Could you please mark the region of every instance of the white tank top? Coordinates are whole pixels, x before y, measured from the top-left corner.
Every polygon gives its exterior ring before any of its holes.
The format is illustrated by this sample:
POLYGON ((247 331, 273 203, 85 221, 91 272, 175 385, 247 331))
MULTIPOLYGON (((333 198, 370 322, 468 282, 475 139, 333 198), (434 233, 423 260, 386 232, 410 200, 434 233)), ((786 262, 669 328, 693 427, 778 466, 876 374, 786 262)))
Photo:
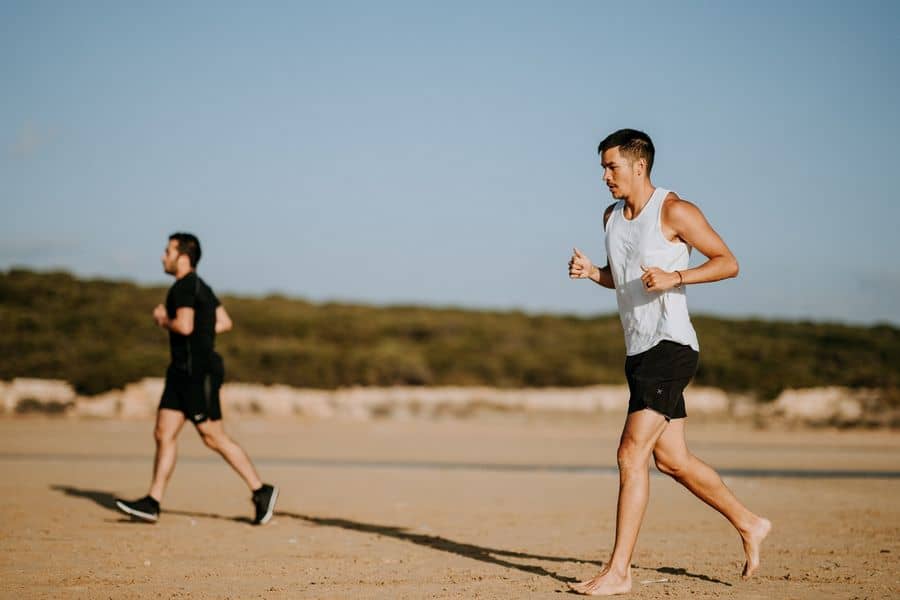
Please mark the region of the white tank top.
POLYGON ((665 238, 661 228, 661 208, 669 190, 657 187, 646 205, 633 220, 624 218, 625 201, 621 200, 614 206, 606 225, 606 250, 614 283, 620 317, 624 331, 626 354, 631 356, 648 350, 665 339, 687 345, 699 352, 699 343, 688 313, 685 286, 661 292, 647 291, 640 279, 643 273, 641 266, 656 267, 669 272, 688 269, 691 248, 682 241, 672 242, 665 238))

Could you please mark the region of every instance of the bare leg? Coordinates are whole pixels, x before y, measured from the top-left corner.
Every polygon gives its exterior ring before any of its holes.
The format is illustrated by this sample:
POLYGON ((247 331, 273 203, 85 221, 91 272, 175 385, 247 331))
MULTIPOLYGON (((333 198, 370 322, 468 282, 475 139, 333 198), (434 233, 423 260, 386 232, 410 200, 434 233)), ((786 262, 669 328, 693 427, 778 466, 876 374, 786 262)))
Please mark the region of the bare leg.
POLYGON ((153 477, 149 492, 149 495, 159 502, 162 500, 166 486, 174 470, 177 454, 177 437, 185 421, 185 417, 180 411, 162 408, 158 412, 154 435, 156 443, 156 452, 154 464, 153 477))
POLYGON ((746 580, 757 570, 760 560, 759 556, 761 543, 771 530, 771 522, 753 513, 739 501, 714 470, 691 453, 687 448, 684 431, 685 419, 678 419, 672 421, 657 441, 653 451, 655 461, 658 469, 683 485, 699 498, 722 514, 737 530, 741 537, 746 559, 742 575, 746 580))
POLYGON ((241 476, 252 491, 258 489, 262 483, 249 457, 243 449, 225 433, 221 419, 216 421, 205 421, 196 426, 203 441, 207 446, 221 455, 236 472, 241 476))
POLYGON ((615 543, 611 559, 600 573, 590 580, 570 585, 574 591, 588 595, 612 595, 630 592, 632 584, 630 566, 632 556, 649 497, 649 459, 654 445, 667 426, 665 418, 660 414, 651 410, 640 410, 627 416, 617 455, 620 477, 615 543))

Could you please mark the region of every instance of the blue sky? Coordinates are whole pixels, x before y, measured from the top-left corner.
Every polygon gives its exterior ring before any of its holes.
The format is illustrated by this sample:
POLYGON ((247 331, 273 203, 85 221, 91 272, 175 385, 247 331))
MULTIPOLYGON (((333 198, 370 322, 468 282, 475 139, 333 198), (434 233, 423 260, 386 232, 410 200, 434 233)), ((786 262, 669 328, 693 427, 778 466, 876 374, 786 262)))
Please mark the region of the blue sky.
POLYGON ((604 2, 302 3, 53 3, 8 1, 0 4, 0 267, 64 268, 80 274, 166 283, 158 258, 170 232, 185 229, 199 234, 206 253, 199 271, 219 291, 258 295, 279 292, 313 299, 483 307, 591 314, 615 311, 613 293, 565 275, 571 247, 576 244, 597 262, 603 262, 602 212, 611 200, 602 182, 595 145, 608 133, 623 126, 646 130, 658 147, 653 181, 698 204, 738 257, 743 271, 737 280, 690 288, 689 301, 694 313, 900 324, 900 217, 893 170, 900 155, 900 9, 898 3, 766 2, 608 3, 604 2))

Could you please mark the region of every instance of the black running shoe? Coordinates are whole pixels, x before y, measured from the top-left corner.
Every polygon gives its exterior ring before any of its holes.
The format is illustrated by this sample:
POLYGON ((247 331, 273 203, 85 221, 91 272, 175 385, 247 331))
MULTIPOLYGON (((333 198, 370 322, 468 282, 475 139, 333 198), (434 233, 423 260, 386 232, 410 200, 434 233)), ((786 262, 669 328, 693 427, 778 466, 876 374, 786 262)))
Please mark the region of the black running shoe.
POLYGON ((254 524, 262 525, 267 523, 271 518, 273 514, 275 505, 278 495, 278 488, 264 483, 259 489, 253 492, 252 499, 255 509, 255 515, 254 524))
POLYGON ((123 512, 134 518, 150 522, 157 522, 159 515, 159 502, 149 495, 134 501, 128 501, 120 499, 116 499, 115 505, 123 512))

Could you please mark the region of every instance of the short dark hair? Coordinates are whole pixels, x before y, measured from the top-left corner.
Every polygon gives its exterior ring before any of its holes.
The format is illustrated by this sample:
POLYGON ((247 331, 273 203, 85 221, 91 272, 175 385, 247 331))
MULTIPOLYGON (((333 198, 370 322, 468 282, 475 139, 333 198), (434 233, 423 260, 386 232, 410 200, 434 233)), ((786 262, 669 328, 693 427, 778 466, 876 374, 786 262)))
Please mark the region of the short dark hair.
POLYGON ((195 268, 199 262, 202 254, 199 239, 193 234, 181 232, 177 232, 169 235, 169 240, 175 240, 177 243, 177 249, 179 253, 188 256, 192 268, 195 268))
POLYGON ((642 158, 646 159, 647 165, 647 174, 651 172, 654 160, 655 150, 653 143, 649 136, 644 132, 632 129, 621 129, 607 136, 598 146, 598 154, 602 154, 605 151, 614 147, 620 147, 620 151, 627 156, 633 161, 642 158))

